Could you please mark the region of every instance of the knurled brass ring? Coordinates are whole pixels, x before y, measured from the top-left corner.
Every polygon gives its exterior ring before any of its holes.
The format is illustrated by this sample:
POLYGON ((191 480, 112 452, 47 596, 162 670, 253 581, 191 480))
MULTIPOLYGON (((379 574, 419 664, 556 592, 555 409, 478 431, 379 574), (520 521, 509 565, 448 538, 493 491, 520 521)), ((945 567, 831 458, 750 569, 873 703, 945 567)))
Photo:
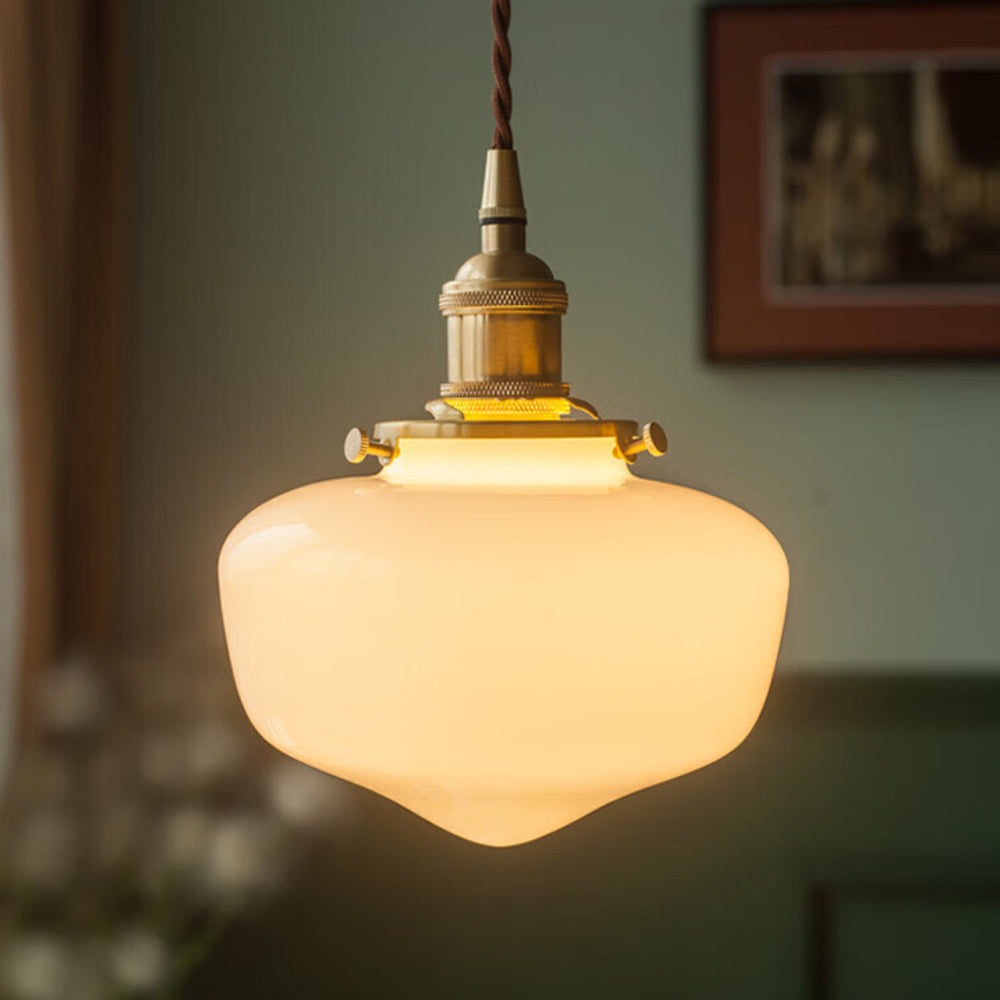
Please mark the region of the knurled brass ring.
POLYGON ((491 399, 553 397, 569 396, 569 387, 568 383, 524 380, 494 380, 484 381, 449 383, 442 383, 440 387, 441 398, 481 397, 491 399))
POLYGON ((443 292, 439 297, 439 310, 446 315, 502 311, 525 311, 564 314, 568 308, 568 295, 564 290, 532 288, 493 288, 443 292))

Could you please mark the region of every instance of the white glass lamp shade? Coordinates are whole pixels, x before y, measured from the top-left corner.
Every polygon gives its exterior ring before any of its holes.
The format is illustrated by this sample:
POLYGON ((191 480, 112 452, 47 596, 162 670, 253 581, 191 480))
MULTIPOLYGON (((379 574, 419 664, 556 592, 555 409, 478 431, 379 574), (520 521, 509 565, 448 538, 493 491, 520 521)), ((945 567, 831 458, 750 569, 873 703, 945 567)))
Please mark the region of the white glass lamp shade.
POLYGON ((378 475, 320 482, 276 497, 243 518, 224 544, 219 567, 224 624, 236 681, 246 712, 265 739, 293 757, 379 792, 452 833, 488 845, 511 845, 544 835, 619 797, 703 766, 739 745, 755 723, 769 689, 784 619, 789 572, 781 547, 766 528, 743 510, 705 493, 634 477, 608 438, 553 439, 403 440, 396 459, 378 475))

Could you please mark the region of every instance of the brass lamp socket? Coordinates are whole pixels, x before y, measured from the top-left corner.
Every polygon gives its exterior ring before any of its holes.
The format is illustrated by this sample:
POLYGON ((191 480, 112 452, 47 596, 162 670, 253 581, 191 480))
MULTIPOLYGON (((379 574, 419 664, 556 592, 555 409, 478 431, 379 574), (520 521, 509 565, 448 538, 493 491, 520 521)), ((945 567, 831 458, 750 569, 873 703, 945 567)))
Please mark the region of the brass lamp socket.
POLYGON ((440 397, 426 404, 433 420, 384 421, 375 425, 373 435, 355 427, 345 439, 344 456, 353 463, 373 455, 384 465, 395 460, 401 440, 409 438, 609 438, 617 455, 631 464, 642 453, 657 457, 667 450, 666 436, 658 424, 647 424, 640 430, 634 421, 604 421, 588 402, 571 397, 569 385, 561 379, 561 321, 569 306, 565 285, 556 279, 545 263, 525 250, 526 217, 516 154, 512 149, 490 149, 487 156, 482 203, 479 212, 482 250, 462 264, 454 279, 443 286, 438 305, 447 322, 448 380, 440 385, 440 397))
POLYGON ((448 380, 440 386, 442 398, 469 396, 512 398, 568 395, 569 388, 561 379, 561 318, 569 307, 565 285, 556 279, 545 263, 525 250, 526 218, 516 152, 510 149, 490 149, 487 156, 482 203, 480 209, 481 251, 463 264, 453 280, 443 286, 438 305, 447 322, 448 380))

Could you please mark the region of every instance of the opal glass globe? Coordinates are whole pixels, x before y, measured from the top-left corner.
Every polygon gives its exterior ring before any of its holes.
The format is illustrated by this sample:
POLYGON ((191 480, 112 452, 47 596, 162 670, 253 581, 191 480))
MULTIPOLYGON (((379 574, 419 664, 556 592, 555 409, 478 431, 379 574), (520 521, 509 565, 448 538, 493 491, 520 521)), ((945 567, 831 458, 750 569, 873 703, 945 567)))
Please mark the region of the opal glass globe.
POLYGON ((225 629, 237 685, 247 713, 265 739, 300 760, 380 793, 445 829, 483 845, 513 845, 548 833, 621 796, 701 767, 732 750, 751 730, 767 696, 781 635, 788 587, 788 564, 774 536, 748 513, 710 494, 634 477, 611 438, 537 438, 523 439, 401 439, 396 458, 377 475, 319 482, 279 496, 251 512, 233 529, 220 555, 219 574, 225 629))

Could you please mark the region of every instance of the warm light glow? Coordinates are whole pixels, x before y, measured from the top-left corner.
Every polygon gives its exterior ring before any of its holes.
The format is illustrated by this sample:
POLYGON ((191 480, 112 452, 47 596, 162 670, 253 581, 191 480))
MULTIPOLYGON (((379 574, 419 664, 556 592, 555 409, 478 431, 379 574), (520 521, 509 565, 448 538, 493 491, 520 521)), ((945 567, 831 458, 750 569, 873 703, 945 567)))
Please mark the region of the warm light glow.
POLYGON ((631 479, 626 462, 613 456, 614 442, 612 438, 584 438, 545 439, 501 438, 440 440, 436 439, 414 439, 402 441, 398 458, 385 468, 378 478, 394 485, 411 486, 447 486, 455 488, 496 487, 504 498, 520 488, 534 492, 540 489, 579 488, 590 492, 620 487, 631 479))
POLYGON ((320 482, 279 496, 250 513, 230 534, 220 557, 220 585, 227 638, 240 695, 251 720, 266 739, 294 757, 375 790, 453 833, 484 844, 511 845, 544 835, 623 795, 703 766, 735 748, 754 725, 769 688, 784 617, 789 572, 781 548, 765 527, 741 509, 701 492, 633 477, 609 438, 404 440, 397 458, 378 475, 320 482))

